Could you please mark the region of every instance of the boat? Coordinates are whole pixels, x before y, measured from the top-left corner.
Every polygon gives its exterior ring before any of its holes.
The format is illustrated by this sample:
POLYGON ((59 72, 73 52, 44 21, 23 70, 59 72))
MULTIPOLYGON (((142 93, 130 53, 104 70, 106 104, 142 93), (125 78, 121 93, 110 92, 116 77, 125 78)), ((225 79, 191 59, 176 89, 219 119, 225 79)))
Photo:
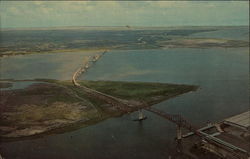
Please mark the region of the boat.
POLYGON ((143 113, 141 109, 137 112, 139 112, 139 114, 138 118, 133 120, 134 121, 141 121, 147 119, 147 118, 143 113))

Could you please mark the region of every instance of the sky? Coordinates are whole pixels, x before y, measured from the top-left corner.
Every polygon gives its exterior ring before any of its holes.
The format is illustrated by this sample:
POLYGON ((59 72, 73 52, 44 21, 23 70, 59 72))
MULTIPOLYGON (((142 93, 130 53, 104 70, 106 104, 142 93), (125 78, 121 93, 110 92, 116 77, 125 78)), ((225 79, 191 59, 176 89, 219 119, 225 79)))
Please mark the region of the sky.
POLYGON ((68 26, 124 26, 128 25, 133 26, 162 26, 160 27, 169 26, 226 26, 249 25, 249 8, 248 1, 169 1, 70 1, 9 1, 0 1, 1 28, 49 27, 68 26))

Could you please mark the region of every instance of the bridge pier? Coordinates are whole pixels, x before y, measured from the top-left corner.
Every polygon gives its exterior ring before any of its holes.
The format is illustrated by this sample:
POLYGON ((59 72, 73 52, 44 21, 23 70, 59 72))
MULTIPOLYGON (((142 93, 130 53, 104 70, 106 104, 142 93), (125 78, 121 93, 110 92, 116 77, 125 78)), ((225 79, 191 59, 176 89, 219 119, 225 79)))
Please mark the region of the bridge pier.
POLYGON ((182 138, 182 133, 181 126, 179 125, 177 125, 177 140, 181 140, 182 138))
POLYGON ((176 129, 177 137, 176 135, 177 145, 177 150, 178 152, 182 152, 182 133, 181 126, 179 125, 177 125, 177 131, 176 129))
POLYGON ((145 118, 144 114, 143 113, 141 108, 139 111, 138 119, 141 120, 145 118))

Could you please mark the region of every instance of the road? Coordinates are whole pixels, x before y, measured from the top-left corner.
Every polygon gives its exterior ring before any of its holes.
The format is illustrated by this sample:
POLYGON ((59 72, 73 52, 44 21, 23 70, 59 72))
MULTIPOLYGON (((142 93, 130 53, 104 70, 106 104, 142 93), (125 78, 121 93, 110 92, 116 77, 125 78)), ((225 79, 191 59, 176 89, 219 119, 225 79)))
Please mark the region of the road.
POLYGON ((74 73, 72 77, 72 81, 75 86, 80 88, 88 94, 89 96, 94 97, 105 102, 110 104, 118 109, 122 111, 129 112, 131 112, 137 109, 137 107, 133 104, 130 102, 126 100, 115 97, 112 96, 95 90, 79 84, 77 81, 78 78, 82 75, 95 63, 92 62, 96 62, 107 52, 105 52, 99 56, 98 55, 98 59, 96 59, 95 55, 92 60, 89 56, 88 61, 83 67, 78 68, 76 72, 74 73))

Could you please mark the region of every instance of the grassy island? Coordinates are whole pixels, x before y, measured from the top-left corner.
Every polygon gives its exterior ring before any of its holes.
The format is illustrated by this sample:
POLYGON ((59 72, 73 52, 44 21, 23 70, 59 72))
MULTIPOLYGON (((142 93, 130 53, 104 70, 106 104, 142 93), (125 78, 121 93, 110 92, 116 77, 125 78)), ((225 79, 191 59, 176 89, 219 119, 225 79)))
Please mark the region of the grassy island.
MULTIPOLYGON (((1 138, 13 138, 24 137, 55 132, 62 132, 90 125, 108 118, 119 116, 125 113, 127 113, 115 108, 111 105, 93 97, 88 96, 81 88, 75 86, 69 81, 45 80, 36 80, 36 83, 22 89, 2 90, 0 95, 1 99, 0 134, 1 138), (37 81, 41 81, 41 83, 37 83, 37 81)), ((135 111, 136 109, 136 105, 143 103, 147 103, 148 105, 152 105, 173 97, 187 92, 196 90, 198 86, 155 83, 133 82, 94 81, 79 81, 80 84, 90 88, 130 102, 135 103, 135 111)), ((18 81, 8 81, 9 83, 18 81)))

